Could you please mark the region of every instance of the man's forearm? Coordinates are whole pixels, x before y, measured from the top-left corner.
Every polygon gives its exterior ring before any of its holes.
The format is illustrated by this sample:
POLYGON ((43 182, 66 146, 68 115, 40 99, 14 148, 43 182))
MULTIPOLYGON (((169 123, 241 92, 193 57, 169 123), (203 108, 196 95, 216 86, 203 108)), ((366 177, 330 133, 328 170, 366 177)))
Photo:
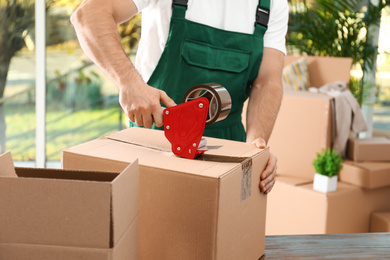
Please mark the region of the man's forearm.
POLYGON ((283 53, 275 49, 265 48, 262 64, 260 68, 259 74, 253 84, 250 95, 248 104, 246 120, 247 138, 247 142, 251 142, 258 138, 263 138, 267 143, 271 134, 280 106, 283 95, 283 89, 281 77, 283 67, 284 57, 283 53))
POLYGON ((264 85, 252 88, 251 95, 248 104, 247 116, 246 120, 247 124, 247 142, 250 142, 260 137, 264 139, 267 143, 270 136, 278 113, 281 102, 283 91, 282 87, 278 84, 269 83, 269 84, 264 85))
POLYGON ((81 46, 83 50, 90 59, 120 87, 142 79, 136 71, 133 65, 123 50, 117 28, 117 24, 120 23, 134 15, 138 11, 132 1, 126 1, 117 0, 113 1, 101 0, 86 0, 74 13, 71 17, 71 21, 74 26, 81 46), (118 11, 126 8, 127 12, 118 11))

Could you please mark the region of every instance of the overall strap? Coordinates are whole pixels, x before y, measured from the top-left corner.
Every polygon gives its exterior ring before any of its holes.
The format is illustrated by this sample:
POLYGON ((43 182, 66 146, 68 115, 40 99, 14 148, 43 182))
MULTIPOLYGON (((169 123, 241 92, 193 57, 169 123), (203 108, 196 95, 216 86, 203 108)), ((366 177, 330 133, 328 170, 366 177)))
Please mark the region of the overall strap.
POLYGON ((264 37, 264 35, 268 27, 269 16, 270 14, 270 1, 272 0, 259 0, 259 3, 257 7, 256 14, 256 20, 254 24, 255 27, 254 34, 255 35, 262 37, 264 37))
POLYGON ((188 0, 172 0, 172 8, 173 10, 172 17, 179 17, 184 18, 185 16, 186 11, 188 6, 188 0))
MULTIPOLYGON (((259 3, 257 7, 256 13, 255 32, 256 33, 260 30, 256 29, 260 26, 262 27, 262 31, 268 27, 268 24, 270 12, 270 0, 259 0, 259 3)), ((179 17, 183 17, 184 18, 188 5, 188 0, 172 0, 173 16, 179 17)))
POLYGON ((172 3, 172 7, 176 6, 174 5, 183 6, 184 6, 187 10, 188 0, 173 0, 172 3))

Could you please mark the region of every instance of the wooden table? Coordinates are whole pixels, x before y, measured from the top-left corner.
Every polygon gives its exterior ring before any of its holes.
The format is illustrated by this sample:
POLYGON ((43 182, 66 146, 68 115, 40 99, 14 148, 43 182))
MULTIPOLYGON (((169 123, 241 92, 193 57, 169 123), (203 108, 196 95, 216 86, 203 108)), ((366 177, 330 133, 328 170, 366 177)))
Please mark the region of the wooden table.
POLYGON ((296 235, 274 236, 266 236, 265 249, 265 255, 260 260, 285 259, 323 259, 327 258, 338 259, 390 259, 390 233, 364 233, 360 234, 337 234, 315 235, 296 235))

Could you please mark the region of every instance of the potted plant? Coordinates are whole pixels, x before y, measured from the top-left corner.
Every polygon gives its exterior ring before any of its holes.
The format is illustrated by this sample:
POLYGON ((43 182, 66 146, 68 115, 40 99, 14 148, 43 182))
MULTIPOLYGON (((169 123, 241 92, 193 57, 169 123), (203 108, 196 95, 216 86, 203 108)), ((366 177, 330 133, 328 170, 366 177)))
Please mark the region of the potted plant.
POLYGON ((316 170, 314 178, 313 189, 324 193, 336 191, 337 187, 338 175, 342 167, 342 159, 340 155, 335 150, 327 149, 322 151, 322 153, 317 153, 317 157, 314 159, 313 164, 316 170))

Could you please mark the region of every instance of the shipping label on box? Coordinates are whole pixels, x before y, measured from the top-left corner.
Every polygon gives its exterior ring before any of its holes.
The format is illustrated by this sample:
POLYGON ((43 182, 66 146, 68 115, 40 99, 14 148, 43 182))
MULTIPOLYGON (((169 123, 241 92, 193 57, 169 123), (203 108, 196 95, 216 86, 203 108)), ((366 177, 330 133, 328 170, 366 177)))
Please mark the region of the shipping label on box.
POLYGON ((139 259, 184 259, 188 260, 227 259, 259 259, 264 253, 266 196, 260 192, 258 187, 260 176, 269 158, 269 149, 262 150, 244 143, 206 137, 209 151, 197 159, 191 160, 177 157, 171 151, 170 143, 166 140, 163 131, 138 128, 131 128, 67 149, 63 151, 62 163, 64 168, 101 168, 119 170, 127 163, 135 158, 139 158, 140 172, 139 259))
POLYGON ((1 207, 0 214, 0 243, 21 244, 34 244, 60 246, 94 248, 112 248, 120 239, 128 227, 136 220, 139 210, 139 185, 138 164, 137 160, 133 160, 123 167, 121 173, 64 170, 28 168, 13 168, 12 156, 8 153, 0 156, 0 203, 1 207))

